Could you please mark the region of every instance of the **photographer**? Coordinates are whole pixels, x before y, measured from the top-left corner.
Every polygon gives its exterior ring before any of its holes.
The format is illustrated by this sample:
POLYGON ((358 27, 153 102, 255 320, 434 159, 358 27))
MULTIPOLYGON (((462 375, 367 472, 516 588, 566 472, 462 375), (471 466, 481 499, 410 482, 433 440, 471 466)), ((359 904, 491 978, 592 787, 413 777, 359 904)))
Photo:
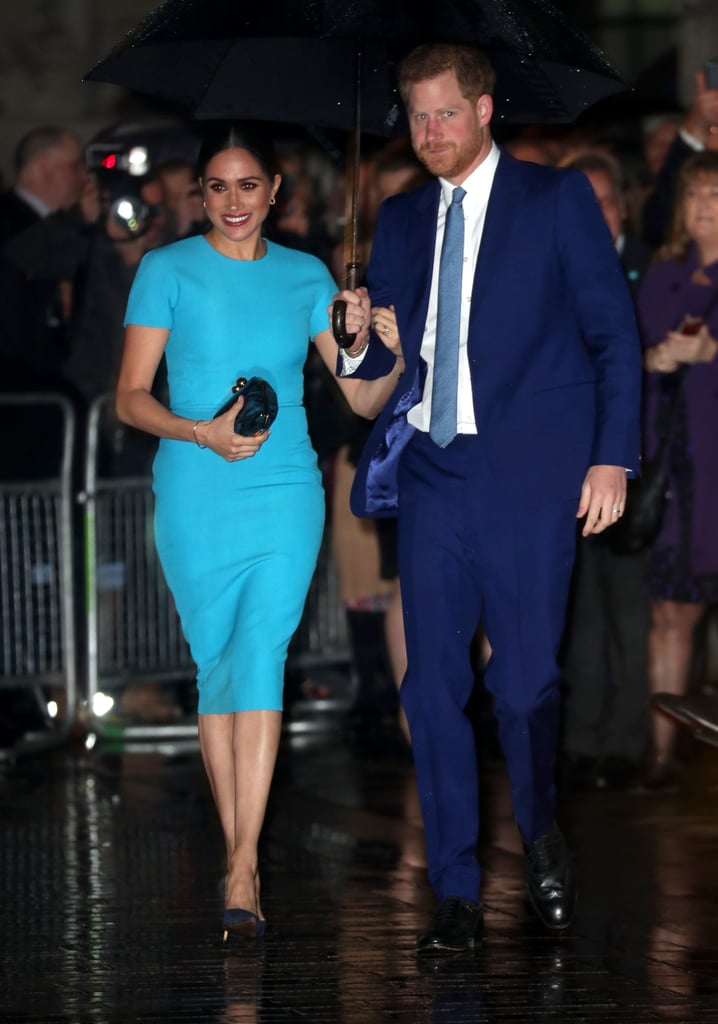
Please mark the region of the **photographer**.
POLYGON ((100 196, 101 214, 95 229, 84 238, 85 250, 77 264, 72 280, 73 301, 70 328, 70 351, 63 368, 65 376, 78 390, 88 405, 97 397, 114 389, 122 350, 124 309, 135 272, 144 253, 163 243, 164 197, 161 183, 149 176, 138 178, 100 180, 100 196))
MULTIPOLYGON (((0 195, 0 392, 11 394, 68 391, 61 378, 61 364, 67 345, 65 293, 56 274, 42 272, 43 253, 22 268, 8 258, 6 249, 25 231, 71 209, 80 224, 85 214, 91 219, 98 212, 93 206, 95 194, 85 168, 80 140, 61 126, 42 126, 25 134, 14 149, 14 184, 0 195)), ((3 404, 0 410, 0 430, 7 441, 0 450, 0 480, 17 482, 48 478, 57 474, 62 459, 62 415, 46 405, 40 416, 36 405, 16 406, 3 404)), ((48 569, 36 515, 17 522, 9 506, 4 507, 2 524, 5 585, 16 601, 29 602, 45 586, 33 582, 44 578, 48 569), (33 554, 21 567, 6 557, 19 533, 33 554)), ((0 757, 27 733, 40 733, 49 726, 45 703, 39 688, 5 688, 0 691, 0 757)), ((37 652, 20 618, 7 638, 9 649, 0 650, 0 661, 9 675, 22 670, 37 652)))
POLYGON ((162 184, 149 173, 132 174, 123 166, 103 166, 96 155, 89 161, 96 189, 96 220, 88 222, 77 210, 59 211, 15 236, 6 246, 7 257, 21 272, 33 272, 60 281, 65 300, 69 340, 61 371, 64 380, 77 391, 86 410, 94 399, 114 388, 122 347, 124 309, 137 266, 145 252, 165 242, 166 219, 162 184))
POLYGON ((55 384, 66 345, 66 310, 63 294, 56 275, 44 272, 40 264, 32 261, 20 268, 6 256, 7 246, 26 229, 71 210, 78 221, 91 220, 97 215, 95 192, 84 165, 82 148, 79 139, 63 128, 52 125, 31 130, 18 142, 14 155, 15 177, 12 187, 0 195, 0 242, 3 250, 0 256, 0 357, 3 363, 3 390, 26 390, 33 386, 35 378, 41 374, 45 387, 55 384))
MULTIPOLYGON (((96 188, 96 219, 88 223, 76 210, 59 212, 17 235, 8 246, 8 257, 20 269, 35 267, 59 281, 67 300, 68 351, 60 369, 64 380, 76 393, 79 417, 77 471, 83 472, 86 422, 93 401, 115 390, 124 336, 123 319, 129 291, 144 253, 166 242, 167 222, 162 183, 149 171, 146 151, 137 148, 108 151, 108 145, 89 146, 86 160, 96 188)), ((149 471, 156 445, 150 436, 119 424, 111 402, 103 410, 99 436, 98 471, 102 477, 142 476, 149 471)), ((175 721, 180 709, 166 692, 151 682, 131 686, 123 693, 120 708, 140 719, 156 722, 175 721)), ((120 610, 128 566, 123 562, 98 565, 99 611, 102 629, 111 635, 120 610)))

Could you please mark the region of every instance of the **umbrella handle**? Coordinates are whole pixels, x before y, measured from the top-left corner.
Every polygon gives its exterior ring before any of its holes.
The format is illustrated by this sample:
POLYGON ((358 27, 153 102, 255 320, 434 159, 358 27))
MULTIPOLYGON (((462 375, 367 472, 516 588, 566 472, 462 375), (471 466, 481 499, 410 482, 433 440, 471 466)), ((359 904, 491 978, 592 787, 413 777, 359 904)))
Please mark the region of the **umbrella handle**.
MULTIPOLYGON (((347 349, 352 346, 356 338, 356 333, 350 334, 346 332, 346 315, 347 303, 343 300, 336 300, 333 305, 332 312, 332 331, 338 346, 343 349, 347 349)), ((345 287, 352 291, 356 289, 359 276, 360 264, 354 259, 345 266, 345 287)))
POLYGON ((346 331, 346 315, 347 303, 343 300, 336 300, 333 305, 332 312, 332 331, 338 346, 343 349, 347 349, 352 346, 356 338, 356 334, 348 334, 346 331))

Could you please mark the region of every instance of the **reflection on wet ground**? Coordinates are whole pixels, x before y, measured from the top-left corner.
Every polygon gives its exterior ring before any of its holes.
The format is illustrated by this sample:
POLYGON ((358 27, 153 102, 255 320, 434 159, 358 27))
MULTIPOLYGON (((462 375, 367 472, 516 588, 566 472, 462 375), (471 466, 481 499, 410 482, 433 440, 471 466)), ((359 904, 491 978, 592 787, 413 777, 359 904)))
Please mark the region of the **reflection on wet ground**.
POLYGON ((0 774, 0 959, 3 977, 0 1020, 20 1024, 123 1024, 127 1022, 200 1022, 214 1024, 433 1022, 662 1022, 718 1022, 718 752, 706 747, 695 757, 684 788, 674 794, 596 793, 566 800, 562 819, 578 860, 580 911, 571 933, 556 939, 541 930, 525 907, 520 854, 500 761, 486 773, 483 848, 487 913, 484 942, 472 957, 450 960, 434 971, 423 969, 413 954, 414 940, 433 903, 424 878, 422 834, 411 768, 395 755, 351 751, 335 733, 307 742, 284 741, 265 835, 262 866, 263 904, 270 926, 262 949, 225 948, 220 944, 218 883, 222 872, 222 846, 197 751, 110 750, 66 751, 24 760, 0 774))

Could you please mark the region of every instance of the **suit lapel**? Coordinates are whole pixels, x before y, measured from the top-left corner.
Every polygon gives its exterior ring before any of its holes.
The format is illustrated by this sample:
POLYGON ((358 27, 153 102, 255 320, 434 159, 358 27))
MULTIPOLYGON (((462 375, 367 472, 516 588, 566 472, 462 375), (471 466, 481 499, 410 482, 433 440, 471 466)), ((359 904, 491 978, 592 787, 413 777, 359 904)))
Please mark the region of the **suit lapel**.
MULTIPOLYGON (((407 225, 405 293, 407 302, 401 304, 409 316, 405 326, 401 324, 402 336, 407 338, 413 349, 404 356, 417 358, 427 317, 433 267, 440 185, 437 179, 419 192, 414 209, 407 225)), ((501 152, 490 194, 474 278, 470 324, 470 336, 484 296, 493 286, 494 271, 501 261, 505 263, 515 244, 514 225, 520 209, 521 181, 513 160, 501 152)))
POLYGON ((487 207, 486 216, 478 255, 472 292, 472 306, 470 320, 470 332, 480 307, 482 298, 493 285, 492 279, 496 267, 500 265, 504 252, 510 252, 515 244, 512 228, 520 206, 519 198, 521 190, 519 176, 514 173, 515 169, 511 159, 502 152, 497 166, 487 207))
POLYGON ((406 295, 407 301, 404 308, 409 312, 406 335, 412 345, 416 346, 411 355, 418 357, 427 317, 432 277, 440 187, 438 180, 421 190, 417 198, 415 213, 407 226, 406 275, 406 295))

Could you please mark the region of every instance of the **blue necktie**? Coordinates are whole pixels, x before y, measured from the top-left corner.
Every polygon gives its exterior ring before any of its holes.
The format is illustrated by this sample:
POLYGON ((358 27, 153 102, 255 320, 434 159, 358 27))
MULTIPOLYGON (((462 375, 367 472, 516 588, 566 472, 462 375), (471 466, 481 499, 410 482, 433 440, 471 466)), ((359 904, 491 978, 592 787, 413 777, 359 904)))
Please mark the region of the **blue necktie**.
POLYGON ((461 204, 466 194, 465 190, 459 186, 453 189, 452 201, 447 211, 439 268, 438 302, 429 435, 433 442, 444 449, 456 436, 457 418, 458 367, 462 277, 464 249, 464 217, 461 204))

